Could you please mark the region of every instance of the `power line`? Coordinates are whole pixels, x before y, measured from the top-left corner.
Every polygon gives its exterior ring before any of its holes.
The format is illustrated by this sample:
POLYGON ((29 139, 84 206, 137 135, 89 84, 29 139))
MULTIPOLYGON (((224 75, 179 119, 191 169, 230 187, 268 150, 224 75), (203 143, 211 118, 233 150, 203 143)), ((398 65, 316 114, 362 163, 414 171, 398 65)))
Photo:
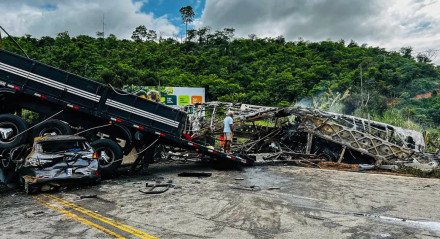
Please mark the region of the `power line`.
POLYGON ((0 32, 2 29, 4 33, 5 32, 7 35, 14 43, 25 55, 26 57, 30 59, 26 52, 24 50, 15 40, 1 25, 0 27, 0 32))
POLYGON ((413 53, 412 55, 421 56, 423 56, 429 58, 431 60, 432 60, 436 59, 440 52, 440 49, 426 49, 428 50, 418 51, 413 53))

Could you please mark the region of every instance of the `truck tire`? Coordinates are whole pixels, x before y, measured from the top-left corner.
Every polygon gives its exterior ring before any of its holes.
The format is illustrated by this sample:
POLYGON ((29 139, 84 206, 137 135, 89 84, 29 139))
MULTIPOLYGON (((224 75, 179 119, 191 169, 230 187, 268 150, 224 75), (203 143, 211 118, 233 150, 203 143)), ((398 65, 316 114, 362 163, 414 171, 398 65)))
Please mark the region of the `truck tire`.
POLYGON ((37 194, 40 190, 41 189, 37 186, 33 185, 29 183, 25 183, 24 186, 24 190, 27 195, 32 195, 37 194))
POLYGON ((17 187, 17 181, 18 177, 16 172, 13 170, 7 169, 0 167, 0 193, 8 191, 17 187))
POLYGON ((27 132, 24 132, 27 128, 26 122, 21 118, 15 115, 9 114, 2 114, 0 117, 0 149, 10 149, 22 144, 26 141, 27 137, 27 132))
POLYGON ((338 161, 339 155, 341 151, 341 145, 337 144, 336 143, 315 137, 313 141, 311 152, 312 153, 318 156, 318 157, 327 161, 334 162, 338 161))
POLYGON ((160 144, 153 148, 155 150, 151 150, 153 151, 152 161, 151 159, 150 163, 153 163, 166 160, 169 159, 170 155, 169 154, 169 150, 164 145, 160 144))
POLYGON ((90 144, 99 155, 99 163, 101 174, 104 178, 112 177, 117 175, 117 171, 122 162, 123 156, 123 151, 121 147, 115 142, 111 140, 107 139, 101 139, 94 141, 90 144))
POLYGON ((70 135, 72 134, 72 130, 70 126, 66 123, 60 120, 52 119, 51 119, 35 127, 32 132, 33 137, 39 137, 47 135, 70 135))
POLYGON ((333 148, 332 148, 324 146, 323 147, 317 148, 315 149, 314 154, 315 154, 319 157, 317 158, 323 159, 327 161, 334 162, 338 161, 340 148, 339 151, 333 148))

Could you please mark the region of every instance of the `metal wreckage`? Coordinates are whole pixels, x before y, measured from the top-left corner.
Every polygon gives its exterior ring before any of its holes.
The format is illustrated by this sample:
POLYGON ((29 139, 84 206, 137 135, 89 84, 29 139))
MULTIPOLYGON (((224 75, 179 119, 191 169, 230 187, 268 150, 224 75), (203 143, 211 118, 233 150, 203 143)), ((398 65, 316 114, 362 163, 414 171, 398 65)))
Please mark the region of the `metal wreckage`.
POLYGON ((234 142, 233 151, 258 163, 292 163, 300 165, 308 164, 315 165, 320 162, 330 162, 350 164, 356 164, 365 169, 372 169, 376 168, 392 170, 397 169, 403 166, 428 171, 438 168, 440 158, 439 151, 432 153, 425 152, 426 147, 423 135, 419 132, 357 117, 321 111, 316 109, 297 107, 280 108, 218 102, 209 102, 195 107, 189 117, 193 137, 197 140, 213 145, 215 144, 214 139, 221 138, 224 114, 228 111, 233 111, 236 127, 234 134, 234 142))
MULTIPOLYGON (((38 183, 28 176, 63 181, 91 176, 92 180, 99 179, 99 175, 111 176, 117 174, 124 156, 136 151, 133 171, 142 160, 142 169, 146 169, 148 164, 164 158, 164 153, 173 147, 189 150, 183 156, 196 151, 197 157, 204 155, 218 165, 287 162, 314 165, 321 162, 353 163, 367 167, 397 168, 403 165, 428 170, 438 168, 439 156, 425 152, 426 145, 420 133, 369 120, 300 107, 280 108, 218 102, 212 102, 186 107, 185 112, 117 89, 110 85, 104 85, 0 49, 0 182, 16 182, 18 172, 24 180, 25 188, 27 182, 38 183), (219 150, 222 142, 218 136, 222 135, 223 121, 226 111, 234 111, 237 124, 235 132, 236 139, 232 154, 219 150), (33 142, 36 136, 83 134, 81 139, 77 138, 72 139, 75 145, 70 145, 60 138, 49 139, 58 150, 64 144, 68 149, 46 152, 43 146, 49 142, 33 142), (29 125, 22 116, 23 108, 40 116, 29 125), (84 166, 91 168, 83 171, 84 166)), ((171 157, 178 157, 180 152, 170 152, 171 157)))

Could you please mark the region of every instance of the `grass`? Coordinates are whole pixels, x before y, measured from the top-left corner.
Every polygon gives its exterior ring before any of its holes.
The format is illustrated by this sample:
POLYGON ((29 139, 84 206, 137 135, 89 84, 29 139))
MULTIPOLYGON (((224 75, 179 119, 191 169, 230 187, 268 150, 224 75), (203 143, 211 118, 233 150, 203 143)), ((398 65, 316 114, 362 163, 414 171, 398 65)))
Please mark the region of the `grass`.
POLYGON ((415 168, 403 166, 396 170, 397 173, 408 174, 418 177, 425 178, 440 178, 440 169, 434 169, 430 171, 424 171, 415 168))

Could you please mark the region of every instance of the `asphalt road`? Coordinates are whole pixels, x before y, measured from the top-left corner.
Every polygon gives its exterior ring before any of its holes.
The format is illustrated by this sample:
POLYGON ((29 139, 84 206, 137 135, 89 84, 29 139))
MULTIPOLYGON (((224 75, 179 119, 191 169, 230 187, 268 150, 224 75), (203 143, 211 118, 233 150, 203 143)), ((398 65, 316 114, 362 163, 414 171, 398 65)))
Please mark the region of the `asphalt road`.
POLYGON ((205 165, 183 164, 159 164, 151 167, 151 174, 146 176, 122 176, 116 179, 103 181, 100 185, 35 196, 28 196, 18 191, 9 192, 0 194, 0 206, 1 238, 111 238, 116 237, 141 238, 341 238, 440 238, 440 184, 438 179, 427 179, 293 167, 281 166, 254 167, 238 171, 216 171, 205 165), (165 182, 172 180, 173 187, 163 194, 151 195, 142 194, 139 190, 145 190, 145 182, 161 181, 165 182), (207 178, 177 177, 179 172, 211 172, 212 176, 207 178), (97 195, 97 197, 80 199, 80 195, 97 195))

